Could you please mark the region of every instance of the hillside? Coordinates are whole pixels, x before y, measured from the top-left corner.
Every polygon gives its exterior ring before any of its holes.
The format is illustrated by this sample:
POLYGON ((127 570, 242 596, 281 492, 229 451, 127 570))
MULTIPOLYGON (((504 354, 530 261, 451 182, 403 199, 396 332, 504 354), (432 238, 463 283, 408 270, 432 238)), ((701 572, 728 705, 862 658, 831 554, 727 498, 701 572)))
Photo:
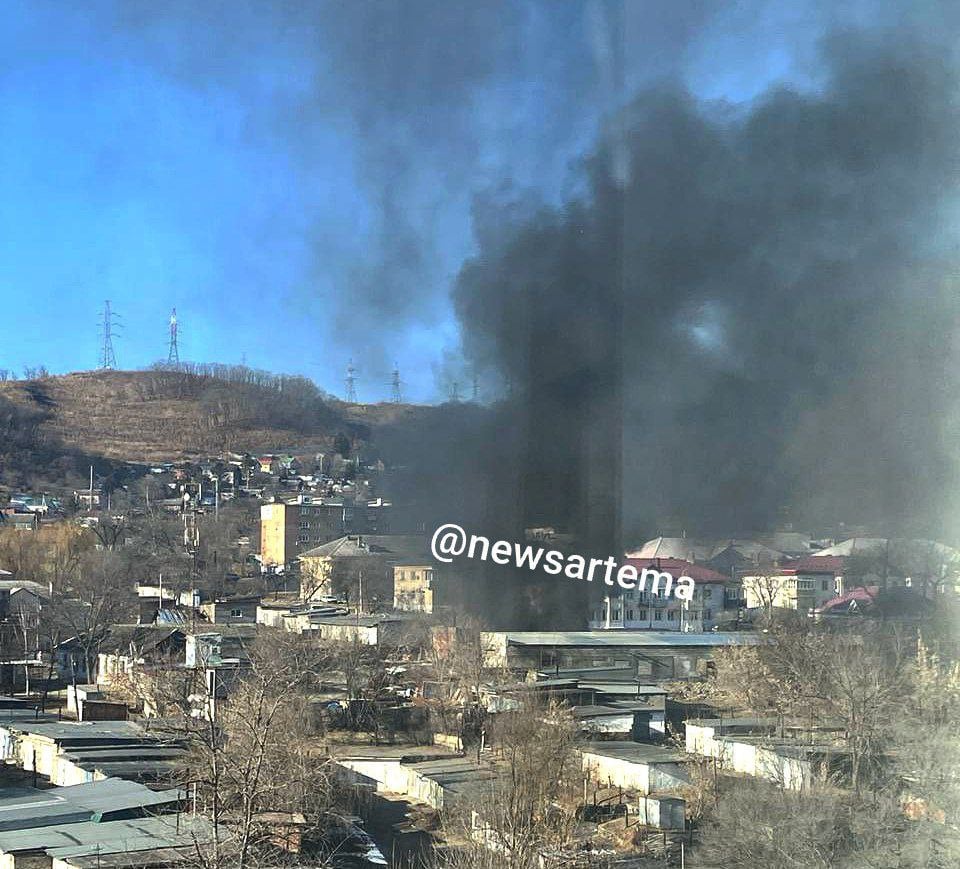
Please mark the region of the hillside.
POLYGON ((417 417, 422 409, 411 405, 350 405, 321 395, 310 382, 299 378, 285 379, 281 388, 171 371, 91 371, 27 381, 0 381, 0 404, 5 406, 9 440, 23 447, 51 450, 64 449, 115 460, 141 462, 174 461, 226 451, 322 450, 339 431, 365 442, 375 428, 417 417))

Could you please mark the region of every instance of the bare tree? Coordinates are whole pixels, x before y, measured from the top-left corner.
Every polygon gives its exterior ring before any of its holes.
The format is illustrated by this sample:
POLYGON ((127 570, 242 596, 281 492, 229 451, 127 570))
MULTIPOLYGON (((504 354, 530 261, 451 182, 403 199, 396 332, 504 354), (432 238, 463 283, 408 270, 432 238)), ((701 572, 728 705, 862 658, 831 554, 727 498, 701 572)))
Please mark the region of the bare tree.
POLYGON ((556 705, 541 705, 531 696, 515 711, 500 714, 492 727, 493 765, 497 775, 490 783, 490 792, 466 805, 458 821, 469 829, 470 843, 461 859, 469 866, 496 865, 505 869, 532 869, 541 865, 541 856, 549 851, 561 851, 572 843, 582 775, 574 746, 576 727, 568 710, 556 705), (497 862, 490 863, 488 853, 496 855, 497 862))
POLYGON ((309 691, 318 684, 320 674, 332 665, 331 650, 304 636, 278 631, 265 631, 249 649, 249 665, 232 685, 226 698, 220 697, 215 678, 194 679, 172 687, 165 711, 179 714, 166 724, 172 737, 185 741, 191 754, 182 783, 195 786, 202 809, 213 825, 213 842, 197 851, 198 862, 206 869, 254 866, 264 851, 269 851, 273 831, 262 815, 266 812, 302 813, 309 823, 319 825, 333 798, 333 786, 328 772, 326 756, 312 744, 316 731, 307 700, 309 691))
POLYGON ((475 744, 479 753, 482 738, 488 717, 482 694, 485 680, 489 675, 484 666, 484 650, 482 640, 483 624, 471 616, 458 616, 456 627, 438 630, 430 647, 430 660, 434 679, 440 689, 434 701, 434 709, 440 728, 448 733, 454 725, 461 745, 465 749, 475 744))

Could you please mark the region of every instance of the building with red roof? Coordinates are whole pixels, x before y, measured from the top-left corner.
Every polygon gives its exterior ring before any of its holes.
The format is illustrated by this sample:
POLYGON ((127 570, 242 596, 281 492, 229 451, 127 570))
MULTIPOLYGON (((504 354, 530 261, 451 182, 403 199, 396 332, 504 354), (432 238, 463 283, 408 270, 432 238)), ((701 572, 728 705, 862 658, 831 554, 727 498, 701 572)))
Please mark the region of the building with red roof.
POLYGON ((636 589, 612 589, 594 609, 588 625, 593 630, 667 630, 693 632, 711 630, 725 623, 737 621, 740 603, 739 583, 732 578, 707 566, 676 558, 642 558, 630 557, 622 563, 634 567, 642 578, 644 570, 669 575, 673 584, 683 575, 694 580, 693 599, 688 601, 678 598, 661 578, 657 591, 651 590, 654 584, 652 576, 643 588, 639 581, 636 589))
POLYGON ((760 610, 789 609, 808 614, 843 592, 843 574, 845 558, 838 556, 811 555, 781 562, 764 572, 758 571, 742 577, 742 586, 747 608, 760 610))

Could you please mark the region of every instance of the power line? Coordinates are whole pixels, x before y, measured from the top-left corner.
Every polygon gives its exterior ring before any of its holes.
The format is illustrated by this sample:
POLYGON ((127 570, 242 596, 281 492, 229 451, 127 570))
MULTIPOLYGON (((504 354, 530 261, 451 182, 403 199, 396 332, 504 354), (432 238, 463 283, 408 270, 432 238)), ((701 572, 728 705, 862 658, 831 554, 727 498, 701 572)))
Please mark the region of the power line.
POLYGON ((173 307, 169 322, 168 357, 167 364, 171 366, 178 366, 180 362, 178 346, 178 321, 175 307, 173 307))
POLYGON ((402 403, 402 384, 398 367, 395 363, 391 381, 392 391, 392 401, 397 404, 402 403))
POLYGON ((117 366, 115 353, 113 345, 113 339, 116 335, 113 328, 117 325, 117 315, 111 311, 111 305, 109 300, 105 300, 100 328, 102 341, 99 368, 104 369, 115 369, 117 366))
POLYGON ((347 375, 345 379, 346 391, 346 396, 345 400, 349 403, 357 403, 356 384, 356 370, 351 359, 346 369, 347 375))

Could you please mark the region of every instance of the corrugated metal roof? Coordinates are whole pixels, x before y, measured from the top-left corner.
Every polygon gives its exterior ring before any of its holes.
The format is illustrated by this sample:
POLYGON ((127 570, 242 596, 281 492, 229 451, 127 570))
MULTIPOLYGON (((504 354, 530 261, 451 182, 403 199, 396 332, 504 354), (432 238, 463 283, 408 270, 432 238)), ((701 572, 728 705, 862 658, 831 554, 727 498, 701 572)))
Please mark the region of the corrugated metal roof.
POLYGON ((505 632, 489 632, 495 635, 505 635, 508 643, 514 645, 537 646, 629 647, 707 647, 757 644, 761 639, 755 634, 744 632, 712 632, 702 633, 671 631, 602 631, 505 632))
POLYGON ((580 752, 589 753, 635 763, 677 763, 684 761, 684 754, 658 745, 642 743, 611 741, 585 743, 580 746, 580 752))
POLYGON ((321 557, 382 557, 391 559, 412 557, 425 558, 428 551, 426 539, 418 535, 346 535, 300 554, 300 558, 321 557))
POLYGON ((0 834, 0 851, 6 853, 36 850, 45 850, 50 856, 61 857, 101 853, 120 853, 135 850, 193 844, 195 836, 207 841, 212 835, 212 825, 203 818, 186 816, 168 816, 101 822, 88 822, 69 824, 63 827, 44 827, 0 834))
POLYGON ((636 558, 632 557, 627 559, 625 563, 634 567, 639 571, 646 569, 652 569, 669 573, 675 580, 682 576, 687 576, 691 578, 697 583, 723 583, 729 581, 730 577, 712 569, 686 560, 673 558, 636 558))
POLYGON ((179 790, 154 791, 139 783, 115 778, 109 778, 101 781, 64 787, 57 787, 42 791, 32 789, 26 795, 21 788, 12 794, 0 796, 0 831, 12 831, 66 824, 70 825, 89 820, 97 811, 107 815, 138 808, 158 807, 175 803, 183 796, 179 790))
POLYGON ((125 721, 67 722, 38 722, 21 720, 10 723, 0 720, 0 726, 11 728, 21 733, 43 737, 59 742, 113 741, 117 742, 150 740, 157 737, 135 722, 125 721))

